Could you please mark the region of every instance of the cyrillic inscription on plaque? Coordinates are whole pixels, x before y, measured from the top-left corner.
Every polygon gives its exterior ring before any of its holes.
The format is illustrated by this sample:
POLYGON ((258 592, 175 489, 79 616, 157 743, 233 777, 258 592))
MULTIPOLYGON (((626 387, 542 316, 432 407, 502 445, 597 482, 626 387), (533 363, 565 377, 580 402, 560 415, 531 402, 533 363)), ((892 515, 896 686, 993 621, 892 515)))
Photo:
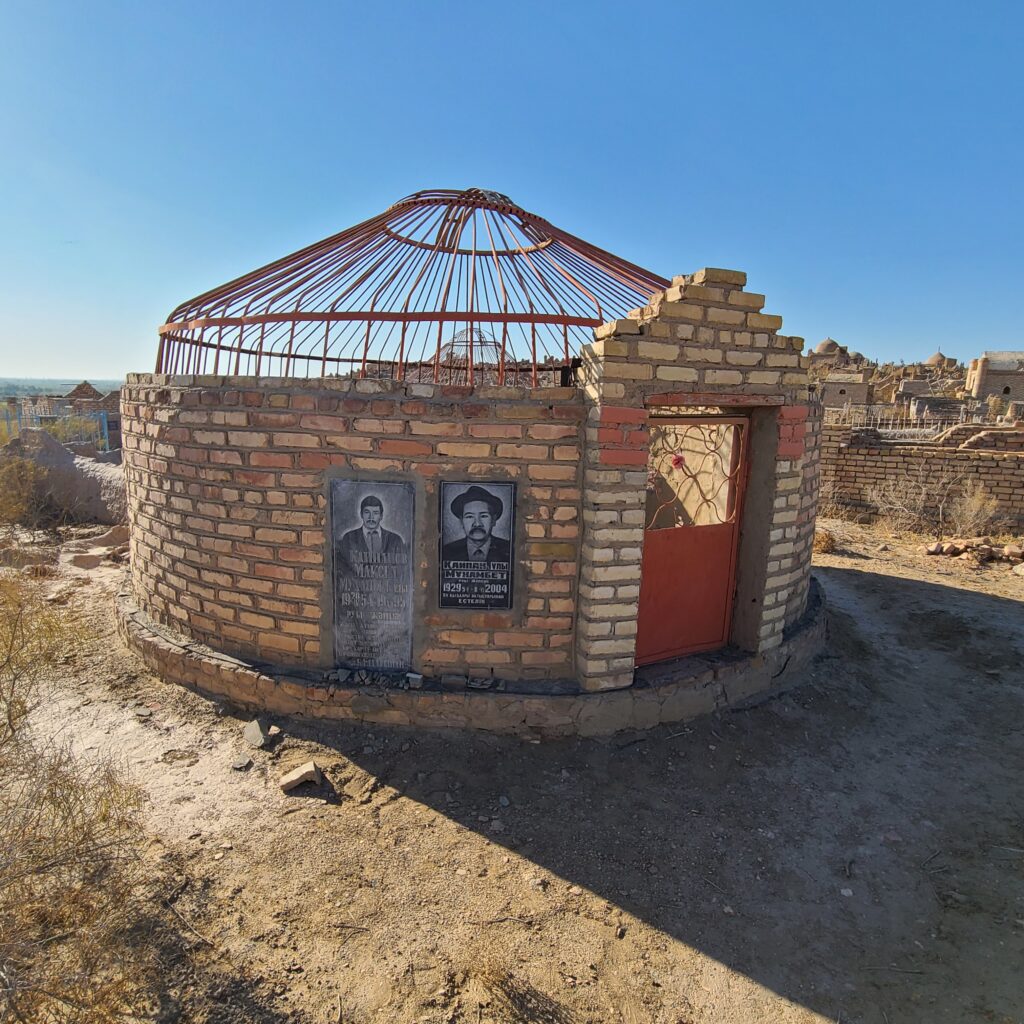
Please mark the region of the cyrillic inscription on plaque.
POLYGON ((331 515, 334 562, 334 653, 338 666, 383 670, 408 670, 411 664, 412 642, 412 564, 411 549, 414 538, 414 489, 412 483, 337 479, 331 481, 331 515))
POLYGON ((481 484, 442 482, 440 486, 440 519, 439 604, 443 608, 510 609, 513 602, 515 483, 506 482, 481 484))

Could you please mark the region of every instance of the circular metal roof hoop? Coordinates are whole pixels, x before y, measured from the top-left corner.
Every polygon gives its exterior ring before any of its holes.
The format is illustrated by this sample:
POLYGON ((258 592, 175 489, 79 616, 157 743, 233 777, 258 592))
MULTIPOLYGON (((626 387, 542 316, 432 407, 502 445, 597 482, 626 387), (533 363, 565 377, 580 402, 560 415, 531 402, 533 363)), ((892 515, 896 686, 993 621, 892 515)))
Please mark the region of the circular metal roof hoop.
POLYGON ((527 387, 563 384, 581 345, 590 339, 593 328, 645 304, 653 293, 668 287, 669 281, 585 242, 521 208, 500 192, 472 189, 422 191, 405 198, 377 216, 179 305, 160 328, 157 373, 243 375, 262 377, 351 376, 463 385, 490 383, 527 387))

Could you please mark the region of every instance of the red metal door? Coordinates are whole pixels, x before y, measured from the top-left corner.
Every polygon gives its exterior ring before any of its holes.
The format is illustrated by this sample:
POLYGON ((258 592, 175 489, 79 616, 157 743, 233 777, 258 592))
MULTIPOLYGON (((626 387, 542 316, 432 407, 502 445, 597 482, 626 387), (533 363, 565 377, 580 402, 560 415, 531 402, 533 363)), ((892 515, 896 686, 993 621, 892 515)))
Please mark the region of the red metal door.
POLYGON ((651 441, 636 653, 636 664, 642 665, 724 646, 728 640, 743 489, 746 481, 748 420, 735 417, 653 419, 651 423, 651 441))

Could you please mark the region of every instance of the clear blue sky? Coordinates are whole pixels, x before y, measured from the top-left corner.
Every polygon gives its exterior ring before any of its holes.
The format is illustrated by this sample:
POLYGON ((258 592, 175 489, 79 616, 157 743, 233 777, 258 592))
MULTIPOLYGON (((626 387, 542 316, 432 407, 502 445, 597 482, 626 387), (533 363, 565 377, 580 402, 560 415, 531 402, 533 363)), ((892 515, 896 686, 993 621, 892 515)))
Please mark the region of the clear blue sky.
POLYGON ((328 2, 83 3, 0 0, 0 376, 113 376, 154 366, 158 325, 178 302, 378 212, 418 188, 479 186, 500 191, 570 231, 667 276, 707 265, 744 269, 789 331, 815 343, 827 334, 876 358, 918 359, 938 348, 966 360, 985 348, 1024 348, 1020 301, 1024 264, 1024 87, 1020 3, 648 3, 328 2))

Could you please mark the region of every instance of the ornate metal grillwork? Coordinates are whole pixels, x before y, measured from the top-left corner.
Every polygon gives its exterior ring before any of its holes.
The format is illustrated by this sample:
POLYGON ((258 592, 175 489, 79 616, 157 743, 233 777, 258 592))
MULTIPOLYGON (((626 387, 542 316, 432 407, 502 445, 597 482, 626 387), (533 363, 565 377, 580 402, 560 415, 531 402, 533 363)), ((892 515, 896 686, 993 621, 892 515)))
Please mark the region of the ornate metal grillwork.
POLYGON ((746 422, 737 420, 695 422, 652 422, 651 441, 646 504, 646 530, 730 523, 734 521, 744 462, 746 422))

